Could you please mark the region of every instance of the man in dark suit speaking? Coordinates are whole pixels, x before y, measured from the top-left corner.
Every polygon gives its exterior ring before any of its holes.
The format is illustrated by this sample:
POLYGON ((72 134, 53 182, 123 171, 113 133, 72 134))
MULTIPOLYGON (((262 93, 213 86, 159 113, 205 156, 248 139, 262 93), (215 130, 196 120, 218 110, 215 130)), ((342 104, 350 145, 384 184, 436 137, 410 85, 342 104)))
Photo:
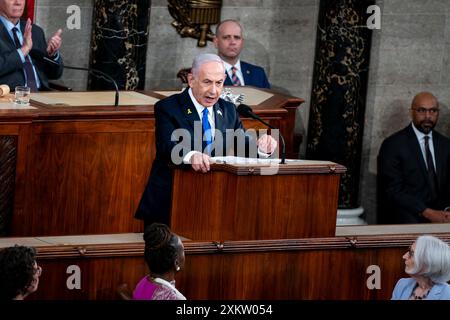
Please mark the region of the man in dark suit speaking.
POLYGON ((24 11, 25 0, 0 0, 0 84, 7 84, 13 90, 18 86, 28 86, 33 92, 49 89, 48 80, 61 78, 63 70, 62 59, 58 51, 62 42, 61 36, 62 30, 58 30, 46 44, 44 33, 42 29, 36 25, 32 25, 31 20, 26 21, 19 21, 24 11), (32 49, 37 50, 45 54, 48 58, 56 61, 58 65, 45 63, 44 61, 34 60, 29 56, 32 49))
POLYGON ((412 123, 402 130, 389 137, 383 142, 378 155, 378 162, 379 222, 384 223, 450 222, 450 213, 443 210, 450 205, 450 140, 433 129, 438 121, 439 111, 439 103, 435 96, 428 92, 422 92, 415 96, 410 110, 412 123))
POLYGON ((201 54, 195 58, 188 79, 189 87, 179 94, 175 94, 156 103, 154 108, 155 114, 155 126, 156 156, 153 163, 149 180, 135 215, 139 219, 143 219, 146 225, 155 222, 169 224, 172 179, 170 165, 176 165, 187 166, 198 172, 205 173, 210 170, 211 156, 228 155, 228 150, 236 151, 241 157, 253 145, 258 147, 258 152, 269 156, 275 149, 278 143, 271 136, 263 135, 257 141, 245 132, 240 119, 236 111, 235 105, 220 98, 225 78, 225 69, 219 56, 212 54, 201 54), (235 141, 242 141, 245 146, 241 145, 235 141))
POLYGON ((227 76, 225 82, 225 86, 242 86, 246 85, 264 88, 270 88, 270 84, 263 68, 240 60, 239 56, 243 48, 244 41, 242 27, 236 20, 230 20, 223 20, 216 28, 216 34, 214 38, 214 44, 218 50, 218 54, 222 59, 224 63, 227 76))

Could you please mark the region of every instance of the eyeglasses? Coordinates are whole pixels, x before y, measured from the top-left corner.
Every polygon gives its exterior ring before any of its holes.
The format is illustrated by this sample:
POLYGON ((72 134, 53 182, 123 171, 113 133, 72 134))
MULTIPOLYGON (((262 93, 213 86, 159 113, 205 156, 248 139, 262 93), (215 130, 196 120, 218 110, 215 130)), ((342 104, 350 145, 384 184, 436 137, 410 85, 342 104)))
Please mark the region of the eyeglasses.
POLYGON ((439 113, 439 109, 437 108, 432 108, 428 109, 421 107, 417 108, 412 108, 412 110, 413 110, 420 114, 426 114, 428 112, 432 115, 439 113))
POLYGON ((34 275, 41 276, 42 272, 42 267, 38 265, 36 266, 38 267, 34 268, 34 275))
POLYGON ((414 256, 414 251, 411 246, 408 248, 408 254, 410 258, 413 258, 414 256))

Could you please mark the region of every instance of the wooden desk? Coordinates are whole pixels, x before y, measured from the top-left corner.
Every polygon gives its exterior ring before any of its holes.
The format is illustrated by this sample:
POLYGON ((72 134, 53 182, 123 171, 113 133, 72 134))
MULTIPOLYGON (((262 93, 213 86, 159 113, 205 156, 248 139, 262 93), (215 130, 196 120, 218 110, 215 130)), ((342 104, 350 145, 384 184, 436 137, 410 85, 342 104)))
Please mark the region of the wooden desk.
MULTIPOLYGON (((155 155, 154 129, 155 125, 153 105, 129 105, 116 108, 111 105, 96 105, 93 98, 92 105, 76 106, 50 105, 31 103, 32 109, 0 109, 0 218, 0 233, 13 236, 32 236, 136 232, 142 230, 142 222, 133 218, 134 214, 148 179, 152 161, 155 155)), ((274 126, 279 126, 287 141, 287 150, 292 153, 295 148, 292 144, 296 109, 304 100, 289 96, 275 94, 255 107, 255 111, 274 126)), ((152 92, 145 93, 157 101, 165 96, 152 92)), ((244 125, 248 127, 256 126, 255 122, 244 119, 244 125)), ((77 96, 78 92, 68 92, 63 95, 77 96)), ((112 104, 114 93, 110 93, 112 104)))

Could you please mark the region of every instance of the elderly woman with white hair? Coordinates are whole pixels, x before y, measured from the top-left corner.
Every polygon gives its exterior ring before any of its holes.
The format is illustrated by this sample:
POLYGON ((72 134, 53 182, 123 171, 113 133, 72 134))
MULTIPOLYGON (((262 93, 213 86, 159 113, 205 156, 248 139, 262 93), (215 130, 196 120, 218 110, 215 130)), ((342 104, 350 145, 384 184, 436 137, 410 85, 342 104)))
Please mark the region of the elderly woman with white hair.
POLYGON ((403 256, 405 263, 405 272, 410 275, 410 278, 403 278, 398 281, 393 291, 392 300, 450 300, 450 285, 447 283, 450 279, 450 246, 443 241, 433 236, 425 235, 417 238, 415 242, 410 247, 408 251, 403 256))

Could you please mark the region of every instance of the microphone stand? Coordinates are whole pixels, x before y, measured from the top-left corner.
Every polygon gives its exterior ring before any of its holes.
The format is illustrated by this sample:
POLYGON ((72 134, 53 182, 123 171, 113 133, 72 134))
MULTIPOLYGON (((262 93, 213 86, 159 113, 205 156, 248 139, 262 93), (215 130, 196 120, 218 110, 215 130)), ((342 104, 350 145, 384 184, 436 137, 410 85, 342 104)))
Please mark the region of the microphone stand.
POLYGON ((114 106, 117 107, 119 106, 119 90, 116 82, 112 77, 105 73, 99 70, 91 68, 77 67, 64 65, 64 68, 75 70, 79 70, 86 71, 97 77, 102 77, 110 82, 114 85, 115 89, 115 102, 114 106))
MULTIPOLYGON (((114 105, 115 107, 119 107, 119 90, 116 82, 112 77, 105 73, 99 70, 91 68, 79 67, 70 66, 64 65, 63 68, 75 70, 87 71, 89 73, 97 77, 102 77, 113 84, 115 88, 115 101, 114 105)), ((58 63, 47 57, 42 55, 42 53, 38 54, 42 59, 47 62, 52 64, 59 65, 58 63)))

